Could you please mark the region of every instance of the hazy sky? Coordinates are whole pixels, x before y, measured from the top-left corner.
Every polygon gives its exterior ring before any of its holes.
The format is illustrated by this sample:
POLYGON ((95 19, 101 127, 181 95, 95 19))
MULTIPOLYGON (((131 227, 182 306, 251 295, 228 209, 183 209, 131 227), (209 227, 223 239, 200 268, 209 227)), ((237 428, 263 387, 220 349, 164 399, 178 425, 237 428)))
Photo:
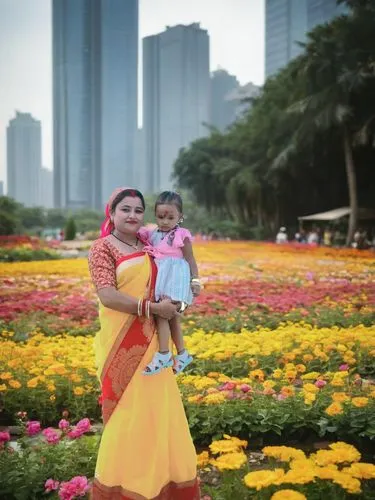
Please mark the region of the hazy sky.
MULTIPOLYGON (((52 169, 52 103, 51 58, 51 0, 0 0, 0 180, 6 180, 6 126, 17 110, 30 113, 42 122, 43 152, 43 165, 52 169)), ((140 38, 163 31, 166 25, 185 24, 193 22, 200 22, 202 28, 207 29, 210 36, 210 64, 212 70, 222 67, 236 76, 242 84, 252 81, 256 84, 264 83, 264 0, 140 0, 140 38)))

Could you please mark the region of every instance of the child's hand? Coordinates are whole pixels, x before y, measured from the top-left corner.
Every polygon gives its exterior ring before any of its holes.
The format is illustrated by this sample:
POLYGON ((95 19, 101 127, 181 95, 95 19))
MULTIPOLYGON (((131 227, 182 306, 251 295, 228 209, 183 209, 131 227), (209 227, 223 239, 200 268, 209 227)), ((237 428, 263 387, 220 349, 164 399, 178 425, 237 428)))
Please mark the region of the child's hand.
POLYGON ((199 296, 202 287, 199 279, 195 278, 196 279, 192 279, 191 284, 191 289, 194 297, 195 297, 199 296))

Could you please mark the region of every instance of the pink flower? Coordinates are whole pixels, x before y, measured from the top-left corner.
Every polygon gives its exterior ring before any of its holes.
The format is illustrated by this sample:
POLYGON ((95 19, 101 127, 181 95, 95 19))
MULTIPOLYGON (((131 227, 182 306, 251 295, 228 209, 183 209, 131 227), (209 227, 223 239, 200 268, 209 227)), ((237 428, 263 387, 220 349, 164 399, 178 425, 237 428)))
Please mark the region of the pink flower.
POLYGON ((59 434, 51 427, 44 430, 43 430, 42 434, 45 436, 47 443, 52 444, 56 444, 59 442, 60 438, 59 434))
POLYGON ((90 431, 91 427, 90 421, 89 418, 83 418, 85 419, 81 419, 76 425, 76 426, 82 433, 90 431))
POLYGON ((62 482, 60 488, 58 495, 61 500, 72 500, 78 496, 84 496, 87 492, 89 490, 90 486, 86 477, 84 476, 77 476, 73 478, 68 482, 62 482))
POLYGON ((245 393, 249 392, 251 389, 251 387, 247 384, 243 384, 240 386, 240 390, 245 393))
POLYGON ((2 431, 4 432, 0 432, 0 443, 4 443, 10 441, 10 433, 6 431, 2 431))
POLYGON ((61 430, 65 430, 70 427, 70 422, 65 419, 61 419, 59 422, 58 426, 61 430))
POLYGON ((342 364, 341 366, 340 364, 339 370, 342 371, 347 371, 349 369, 349 365, 347 364, 342 364))
POLYGON ((27 422, 26 423, 26 432, 28 436, 33 436, 37 434, 41 431, 41 425, 39 421, 29 421, 27 422))
POLYGON ((50 478, 46 481, 44 486, 45 488, 45 492, 48 493, 52 491, 57 490, 59 486, 59 481, 56 481, 50 478))
POLYGON ((72 439, 75 439, 81 437, 84 433, 79 429, 75 427, 69 432, 68 433, 68 437, 72 439))
POLYGON ((324 387, 327 383, 326 381, 319 379, 315 382, 315 386, 319 388, 320 388, 324 387))
POLYGON ((70 483, 75 485, 76 489, 76 494, 81 496, 85 495, 88 490, 90 486, 88 482, 88 480, 86 476, 76 476, 70 480, 70 483))

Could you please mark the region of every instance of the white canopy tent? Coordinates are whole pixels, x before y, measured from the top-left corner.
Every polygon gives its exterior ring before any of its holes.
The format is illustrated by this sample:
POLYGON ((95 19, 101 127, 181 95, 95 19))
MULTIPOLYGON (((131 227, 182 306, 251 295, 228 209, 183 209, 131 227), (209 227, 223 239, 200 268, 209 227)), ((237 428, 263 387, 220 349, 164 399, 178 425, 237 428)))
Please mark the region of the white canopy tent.
MULTIPOLYGON (((350 215, 351 211, 350 207, 343 207, 324 212, 318 213, 310 215, 297 217, 299 221, 334 221, 339 219, 350 215)), ((375 209, 370 209, 358 208, 358 220, 375 220, 375 209)))

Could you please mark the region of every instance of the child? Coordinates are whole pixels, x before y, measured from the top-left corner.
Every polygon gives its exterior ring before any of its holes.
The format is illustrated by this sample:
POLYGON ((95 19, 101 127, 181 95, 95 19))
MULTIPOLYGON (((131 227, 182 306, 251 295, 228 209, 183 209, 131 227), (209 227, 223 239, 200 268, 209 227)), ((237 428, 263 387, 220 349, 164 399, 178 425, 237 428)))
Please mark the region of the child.
MULTIPOLYGON (((165 298, 169 298, 180 305, 179 312, 185 310, 188 305, 192 304, 193 296, 199 296, 201 285, 198 275, 198 269, 193 253, 190 231, 180 227, 183 217, 182 199, 179 194, 171 191, 166 191, 160 194, 155 204, 155 214, 158 228, 149 231, 143 227, 140 231, 140 238, 150 245, 149 250, 154 257, 158 270, 155 291, 155 300, 161 300, 165 298)), ((175 374, 182 371, 193 359, 185 348, 180 321, 180 317, 176 317, 169 321, 158 316, 156 320, 159 338, 159 351, 155 353, 153 359, 146 367, 143 373, 149 375, 158 373, 164 368, 172 366, 175 374), (178 353, 174 360, 169 349, 169 340, 171 336, 178 353)))

